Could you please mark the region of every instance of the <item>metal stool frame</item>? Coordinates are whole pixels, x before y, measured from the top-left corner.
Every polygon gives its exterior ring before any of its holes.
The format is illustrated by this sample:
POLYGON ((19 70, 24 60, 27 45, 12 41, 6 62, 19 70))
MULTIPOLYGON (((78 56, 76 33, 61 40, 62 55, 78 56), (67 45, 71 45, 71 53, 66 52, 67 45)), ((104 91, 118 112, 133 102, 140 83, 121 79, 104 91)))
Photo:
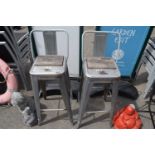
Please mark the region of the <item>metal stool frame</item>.
MULTIPOLYGON (((69 36, 67 31, 58 29, 50 29, 48 30, 32 30, 30 33, 30 41, 32 52, 33 58, 35 61, 31 69, 30 72, 32 84, 32 86, 34 93, 35 104, 38 120, 38 125, 40 124, 41 120, 41 111, 56 111, 61 110, 59 111, 66 110, 67 108, 68 112, 70 121, 73 125, 73 119, 70 101, 70 84, 68 71, 67 62, 69 54, 69 36), (32 38, 32 34, 36 32, 63 32, 66 34, 67 38, 67 58, 64 57, 63 64, 63 66, 49 66, 47 67, 51 67, 51 70, 46 70, 48 71, 43 70, 48 66, 44 66, 46 67, 41 66, 42 68, 38 73, 34 71, 35 65, 35 63, 37 59, 35 60, 35 57, 33 53, 32 38), (62 94, 63 99, 66 107, 66 109, 40 109, 39 92, 39 87, 38 80, 47 80, 54 81, 54 83, 57 82, 62 94)), ((50 57, 50 55, 46 56, 49 57, 50 57)))
MULTIPOLYGON (((83 70, 83 80, 84 78, 82 89, 80 104, 79 113, 77 124, 77 128, 79 128, 80 127, 83 115, 85 113, 88 102, 89 97, 91 89, 95 83, 104 84, 112 84, 112 96, 111 109, 110 116, 111 120, 110 125, 112 125, 112 120, 114 113, 115 108, 115 104, 118 92, 118 83, 120 79, 120 73, 118 68, 115 62, 116 61, 114 61, 116 68, 116 69, 114 72, 116 73, 112 74, 113 70, 110 74, 112 75, 111 76, 107 75, 100 75, 95 73, 96 71, 95 69, 88 69, 87 67, 87 58, 84 57, 84 38, 85 34, 89 33, 102 34, 113 34, 118 35, 119 39, 118 38, 118 43, 117 50, 121 49, 120 48, 120 34, 118 33, 113 32, 109 31, 85 31, 82 36, 82 52, 83 70), (88 70, 89 70, 91 71, 89 72, 88 70)), ((98 111, 94 111, 97 112, 104 112, 106 111, 98 111)), ((92 113, 94 113, 94 112, 93 110, 92 113)), ((106 68, 105 70, 107 71, 106 68)), ((89 113, 91 113, 90 111, 89 113)))

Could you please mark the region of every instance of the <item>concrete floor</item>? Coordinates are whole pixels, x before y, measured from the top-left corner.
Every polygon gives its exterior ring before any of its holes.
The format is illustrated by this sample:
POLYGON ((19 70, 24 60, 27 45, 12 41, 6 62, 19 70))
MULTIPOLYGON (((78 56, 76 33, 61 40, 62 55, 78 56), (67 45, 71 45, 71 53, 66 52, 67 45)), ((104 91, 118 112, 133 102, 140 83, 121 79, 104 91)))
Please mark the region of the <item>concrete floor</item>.
MULTIPOLYGON (((16 107, 10 106, 12 107, 0 107, 0 128, 3 129, 72 129, 76 126, 72 126, 68 119, 68 117, 66 111, 56 112, 50 112, 42 113, 42 122, 40 126, 29 127, 25 126, 22 120, 22 114, 18 111, 16 107)), ((110 121, 108 112, 104 113, 92 114, 86 114, 83 120, 81 128, 84 129, 110 129, 109 121, 110 121)), ((143 67, 142 67, 134 84, 138 90, 139 94, 139 97, 136 101, 125 98, 119 96, 118 101, 119 108, 125 105, 130 103, 134 103, 138 108, 142 108, 147 102, 143 100, 143 96, 142 98, 144 88, 146 83, 147 75, 143 67)), ((43 108, 59 108, 59 107, 63 108, 64 106, 63 102, 61 98, 61 95, 51 95, 53 96, 48 96, 48 100, 44 100, 42 97, 41 100, 40 99, 43 108)), ((97 96, 99 97, 94 97, 89 100, 90 105, 89 108, 94 110, 99 109, 106 109, 106 111, 110 111, 110 102, 103 103, 103 97, 101 96, 97 96)), ((149 114, 142 113, 144 114, 140 114, 143 124, 143 129, 152 129, 153 127, 150 118, 149 114)), ((76 122, 77 114, 79 106, 79 105, 76 100, 72 100, 72 108, 74 115, 74 120, 76 124, 76 122)), ((25 92, 28 96, 32 96, 32 92, 25 92)), ((148 108, 145 105, 143 109, 148 108)))

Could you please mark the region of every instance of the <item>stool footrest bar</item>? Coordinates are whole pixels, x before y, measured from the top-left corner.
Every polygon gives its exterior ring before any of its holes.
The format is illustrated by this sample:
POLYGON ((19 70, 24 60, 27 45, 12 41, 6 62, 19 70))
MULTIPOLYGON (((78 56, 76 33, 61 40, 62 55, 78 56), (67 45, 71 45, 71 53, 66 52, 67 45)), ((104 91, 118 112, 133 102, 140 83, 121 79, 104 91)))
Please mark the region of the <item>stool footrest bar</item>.
POLYGON ((104 113, 108 111, 102 110, 104 111, 100 110, 98 111, 88 111, 85 113, 104 113))
POLYGON ((55 111, 64 111, 68 109, 41 109, 42 112, 55 111))

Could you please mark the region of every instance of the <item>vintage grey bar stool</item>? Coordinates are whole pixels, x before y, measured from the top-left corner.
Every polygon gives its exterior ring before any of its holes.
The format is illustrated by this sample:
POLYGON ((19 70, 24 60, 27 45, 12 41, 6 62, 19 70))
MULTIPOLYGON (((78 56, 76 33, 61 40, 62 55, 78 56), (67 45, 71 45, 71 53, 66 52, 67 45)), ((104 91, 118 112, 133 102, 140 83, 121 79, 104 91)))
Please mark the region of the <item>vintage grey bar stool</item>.
POLYGON ((67 110, 68 112, 69 118, 71 122, 72 123, 73 123, 72 112, 71 108, 70 95, 70 85, 69 76, 68 72, 67 61, 69 54, 69 37, 68 33, 64 30, 34 30, 30 32, 31 48, 33 52, 32 41, 32 34, 39 32, 52 32, 63 33, 66 35, 67 41, 67 57, 58 55, 47 55, 37 56, 37 57, 34 61, 33 65, 30 71, 32 86, 34 93, 35 104, 38 120, 38 124, 40 124, 41 120, 41 111, 50 111, 67 110), (53 82, 53 85, 57 84, 61 91, 62 95, 66 108, 67 109, 40 109, 39 90, 40 92, 38 81, 40 80, 49 80, 52 85, 53 82))
MULTIPOLYGON (((116 99, 117 98, 118 88, 118 83, 120 79, 120 73, 116 63, 115 62, 113 58, 99 57, 94 56, 96 51, 97 51, 97 56, 99 56, 99 52, 96 50, 102 49, 101 51, 101 55, 103 55, 103 50, 102 48, 98 46, 99 45, 99 42, 94 42, 101 40, 105 42, 100 42, 105 46, 107 46, 102 43, 105 43, 106 45, 106 38, 108 38, 108 35, 114 35, 118 37, 118 39, 116 43, 117 44, 118 44, 115 49, 119 51, 120 47, 120 35, 117 33, 116 33, 109 31, 85 31, 82 36, 82 51, 83 71, 83 82, 81 98, 80 103, 79 114, 77 124, 77 126, 75 127, 79 128, 81 124, 82 118, 86 110, 87 104, 88 106, 88 100, 91 92, 95 84, 103 85, 107 84, 111 84, 112 86, 112 95, 111 108, 110 115, 111 119, 112 120, 114 112, 116 99), (95 48, 93 52, 95 53, 91 56, 84 56, 84 43, 87 42, 87 46, 86 50, 88 50, 87 53, 89 52, 88 47, 88 43, 85 37, 86 34, 91 34, 91 36, 95 38, 94 41, 89 38, 91 37, 88 38, 91 42, 97 44, 95 45, 94 46, 95 48), (98 35, 100 39, 95 39, 97 38, 97 34, 98 35), (97 47, 95 47, 96 45, 97 45, 97 47)), ((106 112, 104 111, 94 111, 96 112, 106 112)), ((111 125, 112 122, 111 120, 110 124, 111 125)), ((95 112, 93 111, 92 111, 93 114, 95 112)))

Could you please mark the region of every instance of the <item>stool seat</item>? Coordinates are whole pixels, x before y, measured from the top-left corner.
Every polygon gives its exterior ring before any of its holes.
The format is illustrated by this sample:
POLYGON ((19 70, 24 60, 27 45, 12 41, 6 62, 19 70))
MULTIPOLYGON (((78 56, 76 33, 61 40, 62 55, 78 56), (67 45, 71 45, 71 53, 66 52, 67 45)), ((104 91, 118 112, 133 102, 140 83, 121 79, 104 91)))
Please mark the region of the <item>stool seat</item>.
POLYGON ((67 66, 67 61, 65 57, 63 56, 59 56, 47 55, 45 56, 39 56, 36 58, 34 63, 30 71, 30 74, 33 75, 40 75, 53 76, 51 75, 56 76, 64 74, 65 71, 67 66))
POLYGON ((97 57, 91 57, 93 58, 88 58, 84 60, 83 65, 83 69, 84 73, 87 77, 94 78, 101 78, 105 80, 107 79, 108 80, 116 78, 120 78, 120 72, 115 61, 113 61, 115 60, 111 58, 97 57))
POLYGON ((98 57, 89 57, 91 58, 87 58, 87 65, 89 69, 116 69, 116 66, 114 60, 112 58, 98 57))
POLYGON ((39 56, 37 57, 34 65, 37 66, 63 66, 64 56, 51 55, 48 55, 44 56, 39 56))

